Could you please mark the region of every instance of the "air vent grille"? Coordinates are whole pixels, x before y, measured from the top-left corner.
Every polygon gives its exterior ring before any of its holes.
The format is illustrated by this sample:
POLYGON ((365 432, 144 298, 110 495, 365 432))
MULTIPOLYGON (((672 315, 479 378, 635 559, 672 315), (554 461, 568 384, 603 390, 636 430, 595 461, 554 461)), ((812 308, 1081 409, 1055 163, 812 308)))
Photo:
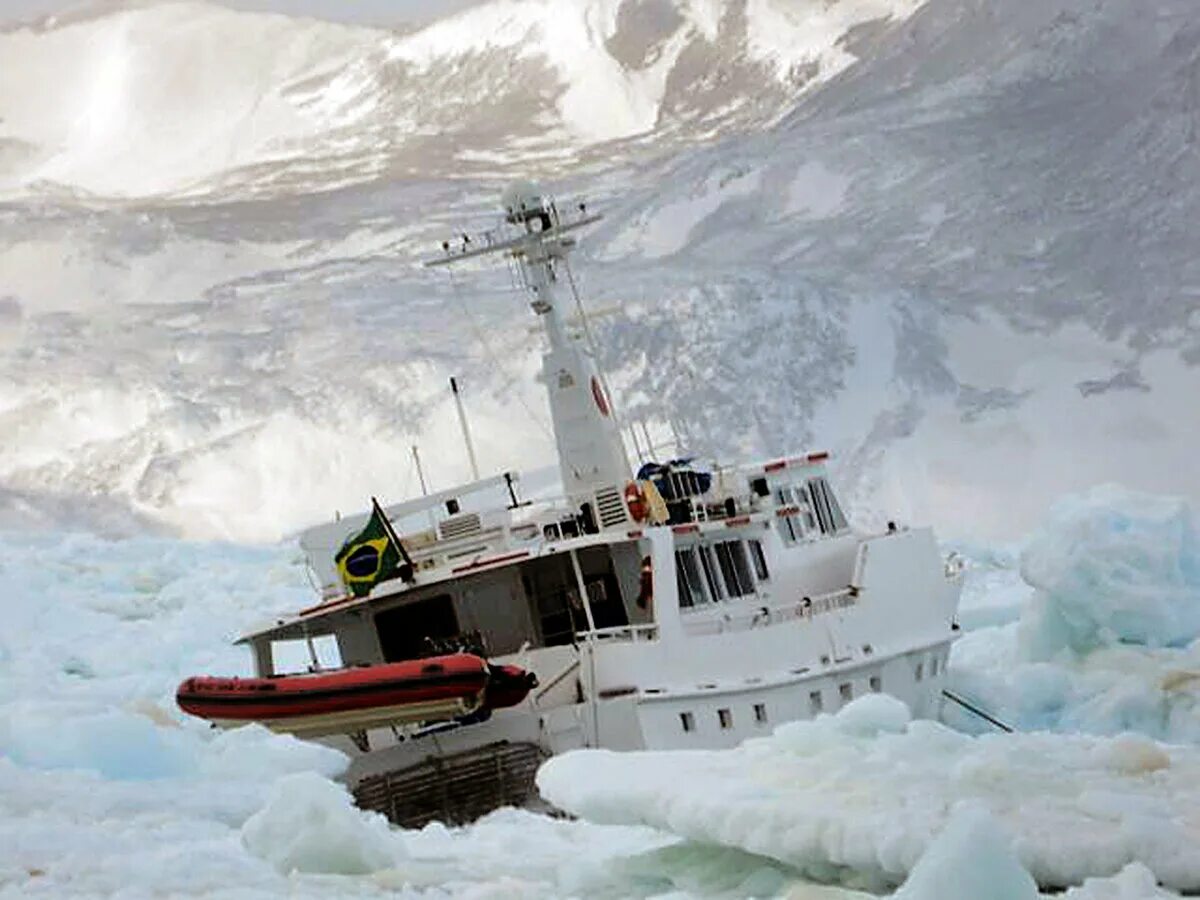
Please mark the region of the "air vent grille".
POLYGON ((596 499, 601 527, 608 528, 624 524, 628 521, 623 501, 620 494, 614 487, 604 487, 596 491, 596 499))
POLYGON ((443 540, 452 540, 467 537, 481 532, 481 522, 478 513, 465 513, 446 519, 439 523, 439 534, 443 540))

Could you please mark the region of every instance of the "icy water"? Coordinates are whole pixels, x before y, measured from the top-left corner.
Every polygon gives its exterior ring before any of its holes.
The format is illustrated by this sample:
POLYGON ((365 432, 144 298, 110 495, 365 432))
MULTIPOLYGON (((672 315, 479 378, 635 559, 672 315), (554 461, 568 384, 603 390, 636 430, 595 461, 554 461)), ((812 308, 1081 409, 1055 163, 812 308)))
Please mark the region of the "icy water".
POLYGON ((177 712, 171 699, 178 680, 195 672, 247 673, 248 657, 228 642, 240 629, 306 602, 309 594, 298 553, 291 545, 245 546, 140 537, 112 540, 81 533, 5 534, 0 544, 0 581, 6 623, 0 635, 0 897, 321 896, 613 897, 770 896, 845 898, 863 890, 905 897, 1035 897, 1030 871, 1044 883, 1085 884, 1067 897, 1156 897, 1155 879, 1182 887, 1200 885, 1200 751, 1187 745, 1200 726, 1199 560, 1193 515, 1183 503, 1111 490, 1068 500, 1020 554, 1010 548, 972 551, 964 620, 984 622, 961 641, 952 659, 950 682, 1031 733, 973 735, 931 722, 910 722, 903 706, 883 697, 865 697, 834 718, 782 726, 772 736, 727 752, 626 755, 584 750, 552 760, 540 773, 542 791, 577 821, 503 809, 468 827, 400 830, 354 808, 335 778, 345 762, 339 753, 251 727, 219 733, 177 712))

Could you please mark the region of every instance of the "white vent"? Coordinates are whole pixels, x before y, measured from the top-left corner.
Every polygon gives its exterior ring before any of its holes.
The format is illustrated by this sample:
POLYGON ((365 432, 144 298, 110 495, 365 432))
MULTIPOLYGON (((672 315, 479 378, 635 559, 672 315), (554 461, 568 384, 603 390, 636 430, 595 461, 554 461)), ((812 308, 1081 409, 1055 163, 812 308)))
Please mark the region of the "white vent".
POLYGON ((614 487, 605 487, 596 491, 595 495, 601 528, 607 528, 622 525, 628 521, 624 504, 620 493, 614 487))
POLYGON ((481 522, 478 513, 464 513, 449 518, 439 523, 439 533, 442 540, 453 540, 481 533, 481 522))

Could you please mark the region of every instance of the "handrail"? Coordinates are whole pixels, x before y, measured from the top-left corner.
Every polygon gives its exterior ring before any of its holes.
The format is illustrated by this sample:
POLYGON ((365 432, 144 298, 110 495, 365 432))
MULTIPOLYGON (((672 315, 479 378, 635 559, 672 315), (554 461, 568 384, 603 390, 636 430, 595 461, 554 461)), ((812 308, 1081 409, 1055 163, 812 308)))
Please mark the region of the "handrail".
POLYGON ((614 640, 627 639, 636 642, 640 640, 652 640, 657 639, 658 625, 653 623, 618 626, 612 626, 577 632, 576 637, 579 641, 591 638, 598 640, 614 640))
MULTIPOLYGON (((721 634, 727 631, 742 630, 802 619, 810 619, 817 615, 855 605, 861 590, 853 586, 848 587, 813 597, 778 605, 763 605, 739 614, 725 613, 722 617, 702 620, 684 621, 685 628, 690 634, 705 633, 721 634)), ((684 613, 719 610, 726 600, 719 604, 706 604, 702 607, 694 607, 684 613)))

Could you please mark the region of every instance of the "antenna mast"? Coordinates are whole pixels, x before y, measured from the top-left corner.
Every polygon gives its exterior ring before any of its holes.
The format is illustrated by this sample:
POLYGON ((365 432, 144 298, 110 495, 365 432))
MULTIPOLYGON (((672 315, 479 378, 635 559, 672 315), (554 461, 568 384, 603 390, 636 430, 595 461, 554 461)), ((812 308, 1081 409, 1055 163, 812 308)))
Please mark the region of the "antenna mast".
POLYGON ((474 241, 464 235, 461 247, 443 243, 444 256, 425 262, 427 266, 447 265, 487 254, 503 254, 519 264, 521 280, 530 297, 530 306, 541 322, 548 342, 543 358, 543 377, 549 397, 564 492, 577 505, 595 503, 598 489, 621 491, 631 478, 630 467, 610 398, 590 353, 569 335, 558 303, 559 271, 565 271, 567 256, 577 243, 573 231, 600 220, 599 214, 589 214, 584 204, 579 204, 578 213, 568 220, 561 218, 555 203, 530 182, 517 182, 502 193, 504 222, 499 231, 488 231, 474 241))

